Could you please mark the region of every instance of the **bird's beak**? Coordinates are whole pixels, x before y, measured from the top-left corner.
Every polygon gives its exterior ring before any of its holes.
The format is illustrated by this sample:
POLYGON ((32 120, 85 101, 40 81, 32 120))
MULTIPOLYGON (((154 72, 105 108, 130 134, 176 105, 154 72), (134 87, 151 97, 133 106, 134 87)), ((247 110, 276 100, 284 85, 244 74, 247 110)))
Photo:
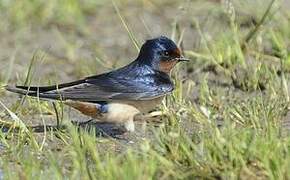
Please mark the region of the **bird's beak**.
POLYGON ((179 61, 179 62, 183 61, 187 62, 191 60, 187 58, 186 58, 183 56, 180 57, 175 59, 179 61))

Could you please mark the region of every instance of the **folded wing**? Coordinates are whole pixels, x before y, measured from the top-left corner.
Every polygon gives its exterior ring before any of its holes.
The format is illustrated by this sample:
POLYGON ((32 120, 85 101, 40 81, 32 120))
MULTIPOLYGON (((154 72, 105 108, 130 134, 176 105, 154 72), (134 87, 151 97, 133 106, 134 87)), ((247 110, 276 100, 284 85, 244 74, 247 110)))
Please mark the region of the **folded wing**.
POLYGON ((61 100, 75 100, 89 102, 93 102, 113 100, 148 100, 156 98, 164 95, 171 92, 174 88, 172 83, 166 75, 156 73, 158 74, 137 75, 133 77, 129 76, 119 76, 108 74, 104 74, 87 78, 82 80, 72 82, 58 85, 54 86, 34 87, 21 86, 11 87, 6 87, 7 90, 21 94, 25 95, 34 96, 41 98, 61 100))

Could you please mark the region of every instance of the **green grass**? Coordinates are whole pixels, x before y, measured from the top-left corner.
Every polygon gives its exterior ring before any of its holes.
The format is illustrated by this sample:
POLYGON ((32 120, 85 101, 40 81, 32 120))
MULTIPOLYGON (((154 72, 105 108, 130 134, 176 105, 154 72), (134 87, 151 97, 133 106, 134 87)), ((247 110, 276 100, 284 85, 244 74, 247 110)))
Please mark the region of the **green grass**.
MULTIPOLYGON (((120 58, 118 53, 111 62, 98 44, 102 42, 85 41, 95 36, 89 27, 93 18, 99 17, 98 11, 107 12, 104 16, 115 16, 121 28, 125 28, 123 36, 132 41, 130 47, 134 54, 142 41, 136 30, 140 27, 145 35, 153 24, 132 24, 129 15, 131 10, 145 11, 172 23, 163 28, 178 41, 180 40, 186 56, 193 60, 188 65, 178 65, 172 75, 177 89, 164 100, 159 108, 165 115, 159 118, 162 123, 155 127, 153 122, 148 124, 146 130, 150 135, 138 138, 134 144, 114 138, 96 136, 97 130, 93 128, 80 128, 70 123, 72 113, 60 104, 56 105, 59 112, 64 111, 60 121, 66 128, 53 131, 48 129, 42 133, 33 132, 31 125, 47 125, 56 124, 54 110, 49 103, 26 97, 22 100, 15 100, 15 96, 0 90, 0 123, 3 130, 0 134, 0 178, 11 179, 192 179, 290 179, 289 95, 288 90, 289 75, 290 19, 289 10, 281 5, 282 1, 275 1, 261 26, 245 44, 244 42, 255 27, 253 21, 260 22, 270 1, 234 1, 229 4, 220 4, 201 1, 186 2, 162 1, 116 1, 114 6, 112 2, 87 0, 83 2, 76 0, 42 2, 38 0, 30 1, 0 1, 0 16, 3 20, 1 34, 16 34, 29 26, 32 32, 41 29, 45 34, 47 29, 54 31, 55 25, 65 57, 55 58, 46 50, 35 50, 30 61, 25 61, 25 68, 20 68, 23 75, 15 78, 15 70, 22 63, 17 60, 20 47, 10 55, 7 70, 0 72, 0 84, 4 85, 9 81, 25 84, 39 84, 40 80, 48 84, 60 82, 62 78, 55 69, 48 69, 54 76, 38 77, 37 72, 38 65, 42 67, 55 63, 53 67, 62 66, 61 61, 72 65, 73 69, 69 74, 76 78, 115 67, 125 63, 119 63, 113 60, 120 58), (73 39, 83 39, 87 48, 93 52, 94 57, 87 61, 78 61, 78 50, 82 48, 73 39), (168 19, 157 13, 175 10, 173 19, 168 19), (184 8, 173 8, 180 6, 184 8), (193 38, 196 44, 192 43, 193 38)), ((16 38, 15 43, 22 43, 16 38)), ((117 24, 112 24, 112 30, 117 24)), ((6 64, 5 59, 0 61, 6 64)), ((119 49, 113 49, 112 53, 119 49)))

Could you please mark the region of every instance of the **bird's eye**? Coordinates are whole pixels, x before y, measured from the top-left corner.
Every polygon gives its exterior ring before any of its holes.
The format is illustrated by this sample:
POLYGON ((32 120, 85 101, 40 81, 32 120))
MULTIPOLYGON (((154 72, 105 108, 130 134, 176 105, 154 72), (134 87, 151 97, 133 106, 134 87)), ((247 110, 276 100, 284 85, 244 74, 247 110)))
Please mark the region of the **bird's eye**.
POLYGON ((164 56, 169 56, 169 52, 168 51, 164 51, 164 56))

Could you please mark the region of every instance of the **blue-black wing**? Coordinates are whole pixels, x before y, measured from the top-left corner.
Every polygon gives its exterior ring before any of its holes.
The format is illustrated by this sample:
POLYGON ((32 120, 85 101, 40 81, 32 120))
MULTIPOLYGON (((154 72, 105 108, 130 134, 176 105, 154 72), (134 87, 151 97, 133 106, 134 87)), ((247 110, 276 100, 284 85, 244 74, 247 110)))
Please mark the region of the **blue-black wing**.
POLYGON ((164 73, 160 72, 146 71, 140 71, 134 72, 134 70, 126 68, 126 71, 117 71, 113 72, 90 77, 81 80, 55 86, 35 87, 20 86, 12 87, 7 87, 7 91, 8 90, 22 94, 26 94, 32 96, 39 96, 40 98, 68 100, 76 100, 81 101, 92 102, 114 100, 148 100, 163 96, 173 91, 174 87, 168 75, 164 73))

